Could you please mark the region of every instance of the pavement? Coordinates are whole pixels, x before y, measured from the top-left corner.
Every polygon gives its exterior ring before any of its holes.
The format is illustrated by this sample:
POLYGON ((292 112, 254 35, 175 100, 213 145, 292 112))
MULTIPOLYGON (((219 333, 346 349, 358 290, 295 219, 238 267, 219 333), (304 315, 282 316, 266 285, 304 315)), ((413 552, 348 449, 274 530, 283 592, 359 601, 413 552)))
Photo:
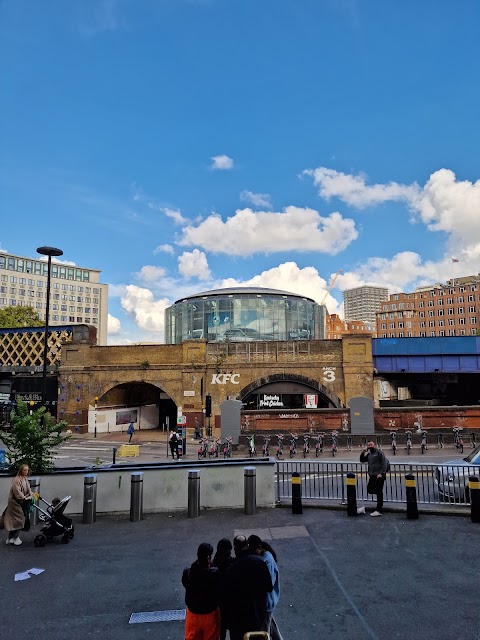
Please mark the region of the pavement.
POLYGON ((73 640, 91 638, 106 640, 183 639, 183 621, 129 624, 130 613, 184 609, 184 591, 180 582, 183 567, 193 562, 198 544, 206 540, 215 545, 219 538, 256 532, 269 540, 278 553, 282 595, 275 616, 285 640, 452 640, 478 640, 480 636, 478 587, 480 574, 479 526, 466 517, 421 516, 419 520, 407 520, 405 514, 389 513, 377 518, 364 516, 348 517, 344 511, 309 509, 296 516, 288 509, 268 509, 248 517, 238 510, 205 510, 197 520, 188 519, 185 513, 147 515, 141 523, 129 523, 128 516, 102 517, 90 526, 77 523, 75 537, 67 546, 54 542, 39 550, 33 546, 34 531, 22 534, 24 545, 17 547, 0 544, 0 638, 7 640, 26 637, 38 640, 73 640), (34 567, 46 570, 42 574, 14 583, 14 575, 34 567))

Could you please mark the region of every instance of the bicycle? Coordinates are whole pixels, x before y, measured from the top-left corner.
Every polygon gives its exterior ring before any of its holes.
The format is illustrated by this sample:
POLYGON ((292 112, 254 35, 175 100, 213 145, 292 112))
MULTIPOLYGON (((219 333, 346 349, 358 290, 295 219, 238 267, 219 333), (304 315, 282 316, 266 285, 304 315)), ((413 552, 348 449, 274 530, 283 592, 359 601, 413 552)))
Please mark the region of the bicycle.
POLYGON ((230 458, 232 455, 232 444, 233 438, 231 437, 227 437, 224 444, 223 450, 223 454, 224 458, 230 458))
POLYGON ((410 455, 412 447, 412 433, 409 431, 407 431, 406 434, 406 445, 405 449, 407 450, 407 454, 410 455))
POLYGON ((321 452, 322 453, 323 453, 324 443, 324 438, 323 434, 318 434, 316 437, 315 450, 315 454, 317 458, 321 452))
POLYGON ((202 458, 206 459, 207 455, 208 447, 208 443, 207 439, 203 438, 201 438, 199 442, 199 447, 197 453, 199 461, 202 458))
POLYGON ((461 435, 461 431, 464 429, 460 427, 455 427, 453 428, 454 436, 454 442, 455 448, 460 449, 461 453, 463 453, 464 449, 464 444, 463 439, 461 435))
POLYGON ((216 438, 215 441, 215 447, 214 445, 215 453, 215 457, 218 458, 220 454, 220 448, 221 442, 219 438, 216 438))
POLYGON ((428 451, 427 442, 427 434, 424 430, 422 433, 421 446, 421 450, 422 456, 427 449, 428 451))
POLYGON ((254 437, 253 433, 252 435, 248 437, 248 452, 250 457, 256 456, 257 455, 254 438, 254 437))
POLYGON ((442 449, 444 448, 443 434, 441 433, 440 432, 437 436, 437 448, 442 449))
POLYGON ((280 459, 283 454, 283 440, 284 436, 282 434, 278 434, 276 435, 277 439, 277 444, 276 455, 277 459, 280 459))
POLYGON ((216 449, 215 441, 212 438, 209 443, 208 452, 209 458, 211 458, 215 457, 216 449))
POLYGON ((263 456, 268 457, 269 455, 269 450, 270 436, 263 436, 264 441, 262 449, 262 452, 263 456))
POLYGON ((333 431, 331 435, 332 439, 332 444, 331 448, 333 457, 335 457, 338 451, 338 446, 337 441, 338 433, 337 431, 333 431))
POLYGON ((390 435, 391 439, 391 446, 393 454, 394 455, 396 455, 397 447, 397 435, 395 431, 392 431, 390 435))
POLYGON ((290 439, 289 454, 291 459, 294 455, 296 455, 296 441, 298 436, 297 435, 292 433, 290 439))
POLYGON ((306 457, 309 453, 309 435, 307 434, 303 436, 304 443, 303 444, 303 457, 306 458, 306 457))

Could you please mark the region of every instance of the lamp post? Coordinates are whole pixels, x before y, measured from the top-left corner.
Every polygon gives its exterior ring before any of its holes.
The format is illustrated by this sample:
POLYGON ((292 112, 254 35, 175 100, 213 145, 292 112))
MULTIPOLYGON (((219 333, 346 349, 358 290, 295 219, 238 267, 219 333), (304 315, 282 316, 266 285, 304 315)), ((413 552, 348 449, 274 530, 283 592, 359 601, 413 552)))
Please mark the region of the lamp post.
POLYGON ((43 246, 38 248, 37 249, 37 253, 48 256, 46 304, 45 322, 44 341, 43 360, 42 383, 42 402, 45 407, 46 404, 47 374, 48 337, 48 325, 49 319, 50 297, 51 264, 52 256, 57 257, 63 255, 63 251, 55 247, 43 246))

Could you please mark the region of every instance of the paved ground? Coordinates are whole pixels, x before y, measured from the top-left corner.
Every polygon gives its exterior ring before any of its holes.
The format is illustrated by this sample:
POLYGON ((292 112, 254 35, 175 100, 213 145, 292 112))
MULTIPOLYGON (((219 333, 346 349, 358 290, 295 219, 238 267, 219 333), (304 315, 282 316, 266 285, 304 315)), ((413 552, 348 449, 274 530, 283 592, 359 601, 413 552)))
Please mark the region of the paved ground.
POLYGON ((148 515, 142 523, 130 523, 126 517, 105 517, 90 525, 77 524, 76 538, 68 545, 53 543, 42 549, 33 548, 34 531, 24 535, 25 543, 20 547, 0 545, 0 635, 1 639, 32 638, 39 640, 73 640, 98 637, 107 640, 159 638, 166 640, 183 639, 183 622, 168 622, 128 625, 131 612, 178 609, 183 608, 183 589, 180 582, 182 568, 193 560, 197 545, 204 540, 215 544, 220 537, 260 530, 261 535, 271 538, 279 557, 282 593, 276 617, 285 639, 318 640, 452 640, 478 640, 480 636, 478 587, 480 574, 479 541, 480 526, 463 517, 422 516, 418 521, 408 521, 403 514, 391 513, 379 518, 364 516, 349 519, 344 512, 310 509, 295 517, 288 509, 274 509, 248 517, 237 511, 206 511, 196 520, 189 520, 184 513, 148 515), (14 574, 32 567, 44 568, 44 573, 23 582, 14 582, 14 574))

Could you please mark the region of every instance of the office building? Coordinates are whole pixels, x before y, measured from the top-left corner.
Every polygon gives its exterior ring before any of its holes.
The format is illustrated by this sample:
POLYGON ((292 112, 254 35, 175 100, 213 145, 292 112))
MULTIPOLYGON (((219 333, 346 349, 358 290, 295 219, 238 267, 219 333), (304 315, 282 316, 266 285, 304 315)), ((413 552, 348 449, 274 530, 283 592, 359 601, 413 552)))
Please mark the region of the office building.
POLYGON ((381 303, 388 300, 389 292, 387 288, 374 286, 365 285, 344 291, 343 295, 344 307, 344 315, 346 321, 362 321, 375 326, 376 322, 376 314, 381 308, 381 303))

